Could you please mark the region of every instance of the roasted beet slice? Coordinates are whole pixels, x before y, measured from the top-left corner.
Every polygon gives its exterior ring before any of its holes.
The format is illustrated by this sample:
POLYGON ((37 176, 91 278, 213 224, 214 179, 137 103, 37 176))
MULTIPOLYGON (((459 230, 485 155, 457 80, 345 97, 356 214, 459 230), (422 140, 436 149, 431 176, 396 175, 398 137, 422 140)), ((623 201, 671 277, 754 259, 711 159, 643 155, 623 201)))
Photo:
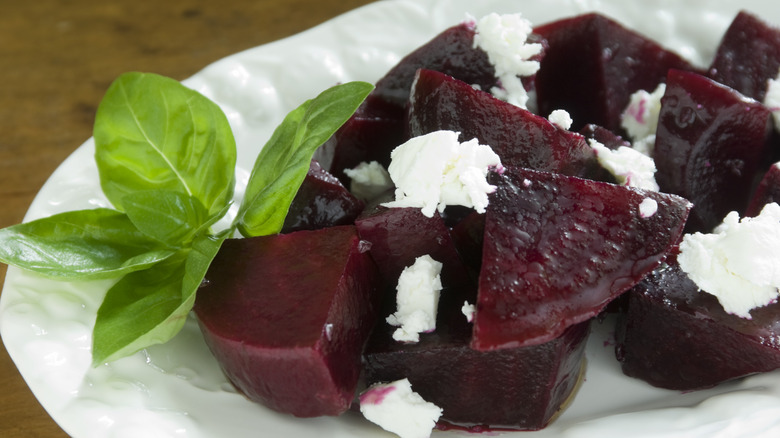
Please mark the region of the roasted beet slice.
POLYGON ((375 290, 377 275, 375 264, 363 249, 354 226, 341 226, 319 230, 244 239, 227 240, 213 262, 198 293, 194 308, 206 342, 231 382, 250 399, 261 403, 275 410, 303 417, 340 414, 350 407, 360 374, 362 349, 375 322, 379 299, 375 290))
POLYGON ((574 120, 573 129, 579 129, 586 124, 593 123, 614 131, 620 130, 620 117, 629 101, 630 95, 638 90, 654 90, 658 84, 664 81, 669 68, 688 70, 694 67, 678 55, 663 48, 655 42, 602 15, 591 13, 549 23, 535 28, 535 32, 547 40, 549 46, 536 77, 536 84, 539 112, 545 115, 557 109, 567 110, 574 120))
POLYGON ((773 202, 780 203, 780 163, 774 163, 764 175, 757 187, 745 212, 745 216, 756 217, 765 205, 773 202))
POLYGON ((659 264, 679 238, 690 208, 688 201, 676 196, 561 175, 518 168, 507 168, 503 175, 492 174, 491 183, 498 186, 487 207, 482 264, 472 346, 479 351, 541 344, 560 336, 567 327, 595 316, 611 301, 634 285, 659 264), (655 203, 658 210, 642 210, 640 206, 655 203))
POLYGON ((423 69, 418 72, 410 98, 408 113, 408 127, 410 138, 439 130, 459 131, 463 142, 477 137, 481 144, 488 144, 501 159, 503 165, 519 166, 580 176, 595 162, 595 155, 581 135, 559 128, 544 118, 494 97, 489 93, 475 89, 467 83, 438 72, 423 69))
POLYGON ((751 312, 752 319, 747 319, 726 313, 715 297, 699 290, 695 283, 674 262, 666 266, 655 271, 628 293, 628 310, 618 321, 616 353, 625 374, 642 379, 655 386, 680 390, 691 390, 710 387, 727 380, 780 368, 780 302, 756 309, 751 312))
POLYGON ((720 222, 729 211, 738 211, 742 216, 749 201, 751 188, 769 153, 769 141, 772 128, 771 113, 763 105, 701 75, 690 72, 670 70, 659 116, 654 155, 657 168, 656 179, 662 191, 677 194, 690 200, 694 205, 686 231, 709 231, 720 222))
POLYGON ((321 167, 318 162, 312 160, 308 173, 291 204, 283 226, 282 233, 304 230, 311 230, 333 226, 352 224, 364 207, 363 202, 354 197, 340 182, 340 181, 321 167))
POLYGON ((722 38, 707 75, 718 82, 735 89, 744 95, 760 101, 764 99, 767 89, 767 81, 777 77, 780 66, 780 29, 770 25, 760 18, 745 11, 741 11, 736 16, 722 38))
POLYGON ((399 275, 405 267, 412 265, 417 257, 428 254, 435 260, 444 264, 442 271, 442 282, 446 288, 453 284, 470 283, 469 278, 458 255, 447 227, 437 211, 431 219, 423 215, 419 208, 389 208, 377 206, 371 210, 366 211, 357 219, 355 224, 361 238, 370 245, 370 253, 377 265, 382 276, 389 284, 390 288, 394 289, 399 275))

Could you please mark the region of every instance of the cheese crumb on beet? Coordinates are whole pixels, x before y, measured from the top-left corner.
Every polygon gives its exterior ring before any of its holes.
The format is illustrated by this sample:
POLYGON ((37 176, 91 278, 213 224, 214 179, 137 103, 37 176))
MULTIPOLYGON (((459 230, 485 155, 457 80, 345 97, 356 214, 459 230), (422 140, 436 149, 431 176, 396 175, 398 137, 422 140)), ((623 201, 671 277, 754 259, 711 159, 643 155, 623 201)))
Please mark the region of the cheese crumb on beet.
POLYGON ((465 301, 461 309, 461 311, 467 319, 468 322, 473 322, 474 317, 476 310, 476 306, 472 304, 468 303, 468 301, 465 301))
POLYGON ((496 187, 487 183, 487 174, 491 168, 502 170, 500 158, 488 145, 482 145, 475 139, 462 143, 458 141, 459 133, 451 131, 436 131, 425 135, 413 138, 391 151, 391 163, 388 168, 390 176, 396 187, 395 200, 381 205, 388 207, 413 207, 420 208, 425 216, 432 217, 435 211, 443 212, 447 205, 458 205, 473 208, 480 213, 484 213, 488 203, 488 194, 494 192, 496 187))
POLYGON ((635 148, 640 149, 648 149, 644 153, 650 152, 655 141, 655 137, 661 106, 661 100, 666 90, 666 84, 660 83, 652 93, 643 90, 639 90, 630 96, 630 101, 623 113, 621 117, 621 127, 625 129, 635 148))
POLYGON ((361 162, 355 168, 349 169, 344 169, 344 173, 351 179, 350 191, 353 195, 362 200, 369 200, 375 198, 393 187, 393 183, 387 170, 381 164, 375 161, 369 162, 361 162))
POLYGON ((400 327, 393 333, 393 337, 396 341, 407 342, 418 342, 420 333, 435 331, 437 311, 442 286, 440 276, 442 267, 442 263, 436 261, 427 254, 416 259, 414 264, 404 269, 398 279, 396 301, 398 310, 387 318, 387 322, 391 325, 400 327))
POLYGON ((780 246, 780 207, 776 202, 766 205, 757 217, 747 217, 740 219, 737 212, 730 212, 716 229, 710 234, 697 233, 685 235, 680 245, 679 265, 697 285, 703 291, 716 297, 726 312, 751 320, 750 310, 767 305, 777 300, 780 286, 780 254, 777 250, 780 246))
POLYGON ((541 63, 530 59, 542 53, 542 45, 537 43, 528 43, 527 39, 533 30, 531 22, 518 14, 508 14, 500 15, 493 12, 479 20, 476 24, 476 33, 474 39, 474 47, 479 48, 486 52, 491 63, 495 68, 500 87, 494 87, 490 92, 498 98, 525 109, 529 98, 520 78, 534 75, 539 69, 541 63))
POLYGON ((656 171, 655 161, 652 158, 632 148, 623 146, 616 149, 612 150, 595 140, 589 139, 590 144, 597 156, 599 163, 614 176, 619 184, 658 192, 659 188, 654 176, 656 171))
POLYGON ((658 208, 658 203, 653 199, 649 198, 645 198, 639 205, 639 213, 642 218, 648 218, 653 216, 657 212, 658 208))
POLYGON ((561 109, 552 111, 548 118, 549 121, 560 128, 565 130, 569 130, 571 128, 573 121, 570 115, 567 111, 561 109))
POLYGON ((763 104, 772 112, 775 130, 780 132, 780 73, 779 71, 777 78, 768 80, 767 89, 763 104))
POLYGON ((408 379, 402 379, 391 383, 373 385, 361 394, 359 398, 361 412, 365 418, 381 427, 387 431, 395 434, 402 438, 425 438, 429 437, 442 413, 442 409, 432 403, 426 401, 418 394, 414 392, 408 379))

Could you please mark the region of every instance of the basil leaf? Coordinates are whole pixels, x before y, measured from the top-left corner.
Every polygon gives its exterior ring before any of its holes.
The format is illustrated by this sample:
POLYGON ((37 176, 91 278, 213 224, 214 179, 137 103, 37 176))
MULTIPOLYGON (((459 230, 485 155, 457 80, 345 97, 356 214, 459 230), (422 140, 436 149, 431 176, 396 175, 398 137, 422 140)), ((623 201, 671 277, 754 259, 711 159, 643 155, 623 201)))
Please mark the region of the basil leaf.
POLYGON ((124 211, 123 198, 133 192, 160 189, 175 191, 198 199, 210 214, 218 213, 231 199, 233 194, 236 155, 235 142, 229 123, 220 108, 207 98, 172 79, 153 74, 126 73, 112 83, 98 108, 93 133, 96 145, 95 155, 103 191, 116 208, 124 211))
POLYGON ((209 220, 208 213, 205 208, 196 198, 176 192, 161 190, 153 190, 133 193, 124 197, 122 201, 127 215, 137 228, 148 236, 170 246, 179 247, 186 245, 191 241, 195 233, 209 220))
POLYGON ((274 234, 280 231, 292 201, 308 171, 314 151, 336 132, 351 116, 373 88, 371 84, 360 82, 351 82, 330 88, 311 100, 305 102, 286 117, 263 148, 257 158, 246 189, 245 195, 234 224, 245 237, 274 234))
POLYGON ((93 347, 92 354, 94 366, 130 355, 152 345, 164 343, 174 337, 182 328, 195 302, 196 293, 214 257, 229 234, 228 229, 216 236, 202 235, 195 238, 191 249, 181 251, 174 257, 147 270, 132 273, 124 277, 108 291, 98 311, 93 334, 93 347))
POLYGON ((111 209, 100 208, 91 210, 72 211, 0 229, 0 261, 50 277, 65 280, 83 280, 113 278, 135 271, 144 269, 170 257, 173 253, 139 231, 125 214, 111 209))

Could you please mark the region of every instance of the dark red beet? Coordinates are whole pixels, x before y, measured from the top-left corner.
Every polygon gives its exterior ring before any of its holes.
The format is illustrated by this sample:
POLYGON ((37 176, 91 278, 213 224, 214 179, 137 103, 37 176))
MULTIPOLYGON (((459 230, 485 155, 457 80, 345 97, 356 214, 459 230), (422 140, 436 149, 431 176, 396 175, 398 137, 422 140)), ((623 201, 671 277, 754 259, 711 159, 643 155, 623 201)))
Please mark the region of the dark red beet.
POLYGON ((451 229, 450 234, 457 250, 461 258, 468 268, 474 278, 477 278, 481 268, 483 239, 484 233, 485 215, 474 211, 462 220, 451 229))
POLYGON ((726 313, 713 295, 702 292, 675 263, 655 271, 628 293, 628 311, 619 319, 617 333, 618 343, 616 353, 625 374, 642 379, 655 386, 680 390, 694 390, 713 386, 724 381, 755 373, 769 371, 780 367, 780 302, 753 310, 751 320, 726 313))
POLYGON ((364 207, 363 202, 354 197, 334 176, 324 170, 316 161, 312 161, 308 173, 291 204, 283 226, 282 233, 304 230, 313 230, 332 226, 352 224, 364 207))
POLYGON ((479 350, 488 350, 540 344, 560 336, 567 327, 595 316, 611 301, 634 285, 657 266, 679 238, 690 208, 687 201, 676 196, 561 175, 516 168, 507 168, 503 175, 492 174, 491 183, 497 185, 496 193, 491 194, 486 217, 482 264, 472 347, 479 350), (657 202, 657 213, 643 218, 638 207, 647 198, 657 202))
POLYGON ((610 130, 595 124, 588 124, 578 131, 586 138, 595 140, 612 150, 618 149, 620 147, 631 147, 631 143, 619 135, 610 130))
POLYGON ((593 123, 614 131, 620 130, 620 116, 627 105, 631 94, 641 89, 651 91, 664 80, 669 68, 694 69, 689 63, 676 54, 663 48, 655 42, 599 14, 591 13, 557 21, 535 28, 535 32, 547 40, 549 46, 536 77, 536 84, 539 112, 545 115, 557 109, 567 110, 573 118, 573 129, 579 129, 586 124, 593 123))
POLYGON ((745 212, 745 216, 754 217, 758 215, 766 204, 774 202, 780 204, 780 163, 776 163, 767 171, 757 187, 745 212))
MULTIPOLYGON (((455 289, 442 290, 435 332, 421 334, 419 343, 403 343, 394 341, 391 336, 395 328, 380 322, 370 339, 364 356, 367 383, 385 382, 408 378, 416 392, 426 400, 442 408, 443 412, 440 422, 465 427, 535 430, 544 427, 574 392, 580 376, 585 343, 590 328, 587 322, 570 328, 561 337, 543 345, 486 352, 475 351, 469 347, 471 327, 460 310, 464 300, 472 302, 474 291, 455 289)), ((383 313, 391 313, 392 307, 383 313)))
POLYGON ((250 399, 278 411, 304 417, 341 414, 351 406, 360 372, 362 349, 375 322, 379 300, 376 290, 376 267, 361 245, 354 226, 339 226, 320 230, 244 239, 227 240, 213 262, 198 293, 194 309, 206 342, 231 382, 250 399))
POLYGON ((696 73, 670 70, 660 112, 654 154, 657 170, 656 179, 662 191, 677 194, 689 199, 694 205, 686 231, 709 231, 721 221, 729 211, 745 212, 753 183, 769 152, 768 143, 772 127, 771 112, 761 104, 696 73))
POLYGON ((758 17, 742 10, 734 19, 724 35, 721 41, 709 70, 708 75, 716 81, 735 89, 744 95, 760 101, 764 99, 767 89, 767 81, 777 77, 780 66, 780 29, 770 25, 758 17))
POLYGON ((495 98, 489 93, 475 89, 468 84, 441 73, 429 70, 420 70, 414 83, 408 111, 408 127, 410 138, 439 130, 449 130, 461 132, 461 142, 477 138, 481 144, 488 144, 501 159, 503 165, 519 166, 580 176, 595 160, 595 155, 582 136, 555 126, 546 119, 516 106, 495 98))
POLYGON ((382 276, 389 284, 390 288, 394 289, 398 278, 403 269, 413 264, 416 258, 426 254, 444 265, 442 272, 442 280, 446 288, 450 282, 459 283, 470 283, 465 269, 457 254, 448 229, 437 212, 430 218, 424 216, 419 208, 389 208, 378 206, 374 210, 365 212, 356 220, 355 224, 362 239, 370 244, 370 253, 377 265, 382 276))

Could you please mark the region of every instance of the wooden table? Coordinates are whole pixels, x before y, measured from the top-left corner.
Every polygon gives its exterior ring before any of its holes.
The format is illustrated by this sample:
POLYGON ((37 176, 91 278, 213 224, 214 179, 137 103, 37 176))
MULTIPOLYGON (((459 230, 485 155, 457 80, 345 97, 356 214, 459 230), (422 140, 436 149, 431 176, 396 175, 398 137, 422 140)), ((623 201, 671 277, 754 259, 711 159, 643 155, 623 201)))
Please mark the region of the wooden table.
MULTIPOLYGON (((0 206, 0 228, 19 223, 39 189, 59 164, 90 136, 96 108, 109 83, 122 72, 136 70, 153 72, 179 79, 188 77, 212 62, 233 53, 297 33, 347 11, 371 2, 367 0, 185 0, 129 1, 81 0, 66 2, 59 0, 4 1, 0 9, 0 206)), ((33 397, 4 348, 0 348, 0 438, 66 437, 65 433, 52 420, 33 397)), ((0 266, 0 282, 5 278, 5 268, 0 266)))

